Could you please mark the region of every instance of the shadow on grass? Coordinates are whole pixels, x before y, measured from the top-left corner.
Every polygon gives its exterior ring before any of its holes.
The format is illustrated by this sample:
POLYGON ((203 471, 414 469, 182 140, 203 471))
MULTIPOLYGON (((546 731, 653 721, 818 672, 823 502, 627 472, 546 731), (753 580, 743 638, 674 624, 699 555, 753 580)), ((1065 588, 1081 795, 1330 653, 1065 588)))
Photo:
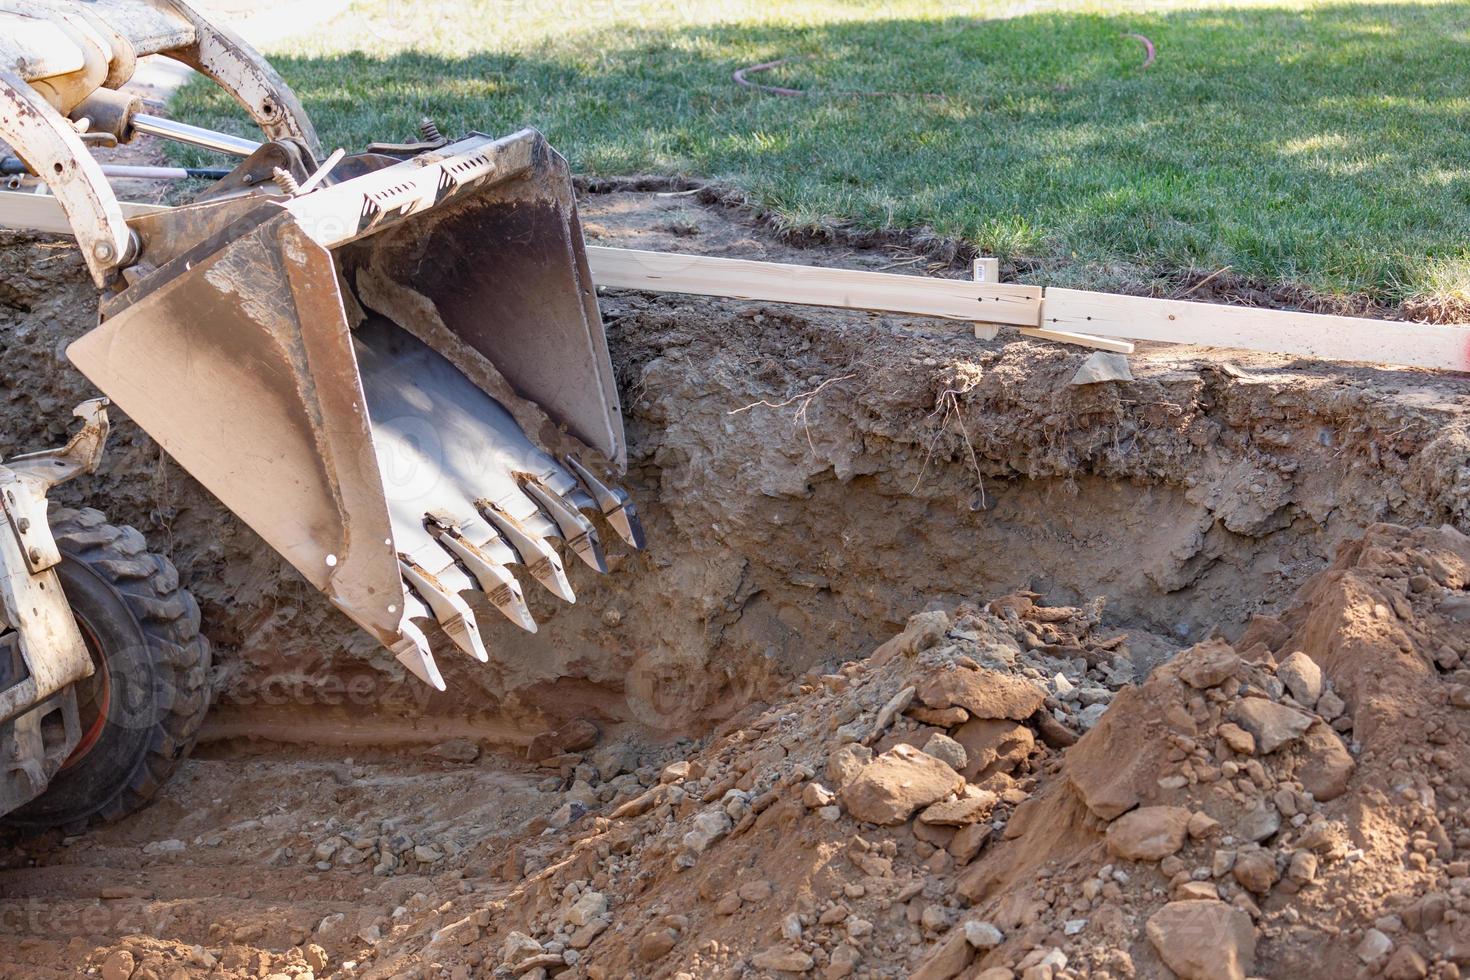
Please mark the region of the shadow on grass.
MULTIPOLYGON (((652 172, 730 180, 795 229, 849 222, 866 228, 927 227, 1011 260, 1033 281, 1139 289, 1156 277, 1229 265, 1236 277, 1386 301, 1470 295, 1469 77, 1462 69, 1470 39, 1470 4, 1349 4, 1304 10, 1218 8, 1121 16, 1038 14, 997 21, 963 17, 836 23, 811 27, 734 26, 572 33, 533 52, 485 50, 450 59, 409 51, 382 59, 355 52, 324 59, 276 58, 274 63, 301 96, 329 147, 408 137, 427 113, 446 131, 542 129, 584 173, 652 172), (808 90, 808 97, 785 98, 734 85, 732 70, 779 57, 793 60, 758 80, 808 90), (1145 33, 1159 49, 1156 64, 1142 70, 1143 48, 1126 34, 1145 33), (849 92, 914 93, 872 97, 849 92)), ((181 94, 177 110, 192 121, 239 126, 239 113, 219 95, 195 85, 181 94)))

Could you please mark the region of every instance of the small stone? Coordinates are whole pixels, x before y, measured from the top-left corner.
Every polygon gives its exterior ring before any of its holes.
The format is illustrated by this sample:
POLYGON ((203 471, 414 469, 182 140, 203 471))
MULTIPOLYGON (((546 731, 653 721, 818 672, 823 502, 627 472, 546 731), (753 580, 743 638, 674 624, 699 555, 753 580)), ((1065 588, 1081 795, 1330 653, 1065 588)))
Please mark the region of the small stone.
POLYGON ((1007 673, 957 665, 941 671, 924 681, 917 689, 918 698, 930 707, 939 709, 957 706, 965 708, 973 718, 1024 720, 1041 708, 1047 693, 1036 685, 1007 673))
POLYGON ((1370 928, 1365 933, 1363 938, 1356 948, 1356 953, 1360 960, 1366 964, 1371 964, 1382 962, 1392 951, 1394 947, 1393 941, 1383 932, 1375 928, 1370 928))
POLYGON ((1256 939, 1250 916, 1242 910, 1218 900, 1170 902, 1147 920, 1146 935, 1166 965, 1183 980, 1242 980, 1253 971, 1256 939))
POLYGON ((826 768, 827 782, 840 791, 849 783, 868 765, 873 761, 874 754, 868 747, 855 743, 850 743, 840 747, 830 756, 826 768))
POLYGON ((1270 852, 1258 847, 1241 849, 1237 854, 1232 870, 1235 880, 1243 887, 1256 894, 1263 895, 1268 894, 1277 879, 1277 871, 1274 859, 1270 852))
POLYGON ((643 933, 638 942, 637 955, 640 961, 647 963, 653 962, 661 958, 672 950, 677 943, 678 937, 674 930, 666 926, 659 925, 652 928, 643 933))
POLYGON ((1212 882, 1191 880, 1183 883, 1173 890, 1173 901, 1196 901, 1219 900, 1218 888, 1212 882))
POLYGON ((1341 716, 1347 708, 1343 699, 1334 692, 1329 690, 1320 697, 1316 705, 1317 712, 1329 722, 1341 716))
POLYGON ((1338 735, 1327 725, 1315 723, 1306 731, 1301 749, 1304 760, 1298 775, 1304 788, 1320 803, 1337 799, 1345 793, 1355 769, 1355 761, 1338 735))
POLYGON ((1318 859, 1312 852, 1300 849, 1293 854, 1288 867, 1287 878, 1299 885, 1307 885, 1315 880, 1318 868, 1318 859))
POLYGON ((1202 811, 1191 813, 1187 825, 1187 831, 1190 839, 1205 839, 1215 835, 1220 831, 1221 823, 1202 811))
POLYGON ((186 850, 186 845, 182 840, 174 839, 149 842, 142 849, 144 854, 152 856, 179 853, 186 850))
POLYGON ((1254 754, 1256 745, 1254 736, 1237 725, 1227 722, 1220 725, 1218 734, 1232 752, 1242 755, 1249 756, 1254 754))
POLYGON ((808 782, 802 792, 802 803, 809 809, 818 809, 832 804, 835 799, 835 794, 821 783, 813 782, 808 782))
POLYGON ((1179 676, 1187 684, 1197 689, 1215 687, 1234 675, 1240 664, 1239 658, 1229 644, 1219 640, 1208 640, 1177 655, 1173 663, 1179 668, 1179 676))
POLYGON ((1258 752, 1263 755, 1272 753, 1282 746, 1302 736, 1316 719, 1302 711, 1257 697, 1243 699, 1233 710, 1233 719, 1254 736, 1258 752))
POLYGON ((582 926, 593 920, 604 916, 608 909, 608 901, 604 894, 594 891, 586 891, 581 894, 568 910, 565 921, 575 926, 582 926))
POLYGON ((1298 703, 1309 709, 1316 705, 1323 692, 1323 679, 1320 667, 1312 658, 1302 651, 1296 651, 1281 661, 1276 670, 1276 677, 1282 681, 1298 703))
POLYGON ((717 805, 705 809, 695 816, 692 822, 692 829, 683 836, 682 843, 686 850, 695 854, 703 853, 708 847, 728 834, 733 828, 733 822, 727 813, 717 805))
POLYGON ((993 924, 987 921, 972 921, 964 922, 963 928, 966 941, 977 950, 984 952, 1001 945, 1004 941, 1004 934, 993 924))
POLYGON ((957 772, 965 769, 968 761, 965 749, 959 742, 943 733, 934 733, 924 745, 922 751, 944 762, 957 772))
POLYGON ((437 744, 427 750, 427 754, 446 761, 461 763, 470 763, 475 761, 480 757, 481 747, 477 742, 467 738, 453 738, 437 744))
POLYGON ((860 950, 845 942, 840 944, 832 951, 828 965, 823 973, 826 980, 839 980, 852 975, 862 958, 860 950))
POLYGON ((772 884, 766 880, 755 880, 741 884, 737 890, 738 897, 744 901, 756 903, 768 901, 773 893, 772 884))
POLYGON ((919 705, 911 705, 906 711, 906 715, 923 724, 946 729, 955 727, 964 723, 969 720, 969 713, 963 708, 955 706, 942 709, 934 709, 919 705))
POLYGON ((1252 842, 1261 842, 1271 837, 1279 831, 1281 823, 1280 815, 1272 805, 1263 800, 1258 800, 1251 810, 1243 815, 1237 827, 1237 837, 1252 842))
POLYGON ((1384 969, 1383 974, 1385 980, 1422 980, 1428 975, 1428 962, 1413 946, 1403 945, 1395 950, 1384 969))
POLYGON ((119 949, 110 954, 104 962, 102 968, 102 980, 129 980, 132 976, 136 966, 133 954, 125 949, 119 949))
POLYGON ((967 792, 958 799, 933 804, 921 811, 918 819, 926 824, 945 826, 965 826, 974 824, 988 816, 999 800, 997 794, 967 786, 967 792))
POLYGON ((670 784, 683 781, 689 777, 691 770, 691 763, 686 760, 679 760, 665 766, 660 772, 659 779, 660 784, 670 784))
POLYGON ((414 847, 413 853, 415 860, 424 864, 432 864, 441 860, 444 858, 444 854, 436 848, 431 845, 418 845, 414 847))
POLYGON ((881 736, 892 723, 894 719, 912 703, 916 689, 910 686, 902 689, 890 698, 880 710, 867 740, 871 742, 881 736))
POLYGON ((533 737, 528 746, 528 757, 533 763, 556 756, 592 748, 600 737, 600 731, 594 723, 587 719, 572 719, 555 731, 543 732, 533 737))
POLYGON ((736 914, 742 906, 742 901, 737 892, 726 892, 716 903, 714 910, 717 914, 726 916, 736 914))
POLYGON ((501 949, 501 962, 505 965, 513 968, 531 957, 542 954, 544 950, 541 944, 533 938, 518 931, 510 931, 503 943, 501 949))
POLYGON ((965 780, 947 764, 906 744, 899 744, 875 759, 841 790, 841 798, 849 813, 857 820, 883 825, 893 825, 904 822, 918 809, 939 801, 965 787, 965 780))
POLYGON ((993 832, 990 824, 977 823, 960 828, 950 842, 947 849, 957 864, 962 865, 969 863, 983 847, 993 832))
POLYGON ((1153 806, 1130 811, 1112 822, 1106 829, 1106 844, 1108 852, 1114 856, 1134 861, 1159 860, 1178 851, 1183 846, 1191 813, 1182 807, 1153 806))
POLYGON ((768 948, 755 954, 750 961, 756 969, 796 973, 804 973, 810 971, 815 964, 813 958, 808 954, 799 950, 778 946, 768 948))

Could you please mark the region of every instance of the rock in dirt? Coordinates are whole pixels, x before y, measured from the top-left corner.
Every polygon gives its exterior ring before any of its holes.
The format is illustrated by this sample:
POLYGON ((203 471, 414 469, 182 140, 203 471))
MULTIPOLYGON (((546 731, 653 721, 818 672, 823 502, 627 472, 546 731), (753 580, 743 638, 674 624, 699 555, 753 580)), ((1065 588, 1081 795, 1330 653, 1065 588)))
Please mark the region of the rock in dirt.
POLYGON ((926 957, 917 970, 910 974, 908 980, 950 980, 960 975, 975 957, 976 949, 968 941, 966 930, 962 928, 956 928, 926 957))
POLYGON ((1231 715, 1237 723, 1254 737, 1257 750, 1262 755, 1270 754, 1286 744, 1302 736, 1311 726, 1316 719, 1302 711, 1258 697, 1244 699, 1235 706, 1231 715))
POLYGON ((1243 980, 1254 968, 1256 938, 1250 916, 1242 910, 1218 900, 1172 902, 1166 905, 1147 920, 1146 935, 1164 963, 1183 980, 1243 980))
POLYGON ((1239 657, 1230 645, 1220 640, 1208 640, 1179 654, 1175 660, 1181 680, 1195 689, 1205 689, 1219 685, 1235 674, 1240 665, 1239 657))
POLYGON ((600 738, 600 731, 594 723, 587 719, 580 718, 569 721, 554 731, 540 733, 533 737, 528 747, 528 759, 533 762, 538 762, 551 757, 592 748, 600 738))
POLYGON ((1235 880, 1244 888, 1258 895, 1264 895, 1269 893, 1278 876, 1275 860, 1271 852, 1259 847, 1248 847, 1240 850, 1236 855, 1232 870, 1235 880))
POLYGON ((1254 755, 1256 748, 1255 738, 1252 734, 1234 723, 1227 722, 1220 725, 1218 731, 1220 737, 1231 751, 1241 755, 1248 756, 1254 755))
POLYGON ((751 964, 758 969, 792 973, 804 973, 810 971, 815 964, 813 958, 805 952, 784 947, 771 947, 757 953, 752 957, 751 964))
POLYGON ((919 820, 925 824, 945 826, 965 826, 976 823, 989 815, 997 803, 999 798, 995 793, 967 786, 967 791, 960 799, 937 802, 927 807, 920 813, 919 820))
POLYGON ((1277 833, 1281 825, 1280 813, 1270 804, 1261 799, 1242 816, 1237 826, 1237 837, 1254 843, 1264 841, 1277 833))
POLYGON ((942 733, 934 733, 922 747, 922 751, 941 760, 957 771, 963 771, 968 763, 966 749, 954 739, 942 733))
POLYGON ((1313 659, 1302 651, 1296 651, 1282 661, 1276 671, 1277 678, 1281 680, 1297 702, 1309 709, 1315 706, 1323 693, 1323 678, 1321 669, 1313 659))
POLYGON ((1024 720, 1036 712, 1045 700, 1045 691, 1036 685, 1010 674, 962 665, 956 665, 943 670, 922 682, 918 689, 918 698, 930 707, 940 709, 956 706, 965 708, 974 718, 1024 720))
POLYGON ((1114 381, 1132 381, 1133 379, 1126 356, 1119 353, 1096 351, 1081 364, 1069 383, 1072 387, 1114 381))
POLYGON ((475 761, 479 758, 481 751, 480 744, 468 738, 453 738, 437 744, 430 748, 426 754, 447 761, 461 763, 470 763, 475 761))
POLYGON ((1335 800, 1346 792, 1356 764, 1341 738, 1327 725, 1319 722, 1311 725, 1304 735, 1301 750, 1304 760, 1297 775, 1305 789, 1320 803, 1335 800))
POLYGON ((1170 806, 1155 806, 1141 808, 1125 814, 1112 822, 1106 830, 1106 846, 1110 854, 1127 860, 1140 861, 1155 861, 1176 853, 1184 844, 1191 814, 1186 808, 1170 806))
POLYGON ((1035 738, 1030 728, 1017 722, 1003 719, 976 719, 965 722, 954 731, 953 738, 966 753, 966 764, 959 769, 967 779, 974 779, 983 771, 996 764, 996 771, 1010 772, 1017 768, 1034 750, 1035 738))
POLYGON ((874 755, 871 749, 857 743, 848 743, 835 750, 827 761, 826 776, 829 784, 839 790, 845 787, 868 765, 873 761, 874 755))
POLYGON ((870 663, 874 666, 881 666, 902 656, 911 656, 937 645, 944 637, 950 625, 949 615, 942 611, 924 611, 911 616, 902 632, 879 646, 870 657, 870 663))
POLYGON ((841 800, 854 819, 882 825, 898 824, 908 819, 915 810, 936 802, 963 789, 965 782, 949 765, 909 745, 899 744, 875 759, 841 790, 841 800))
POLYGON ((133 954, 129 950, 122 949, 111 953, 103 963, 101 974, 103 980, 129 980, 132 976, 136 966, 133 954))

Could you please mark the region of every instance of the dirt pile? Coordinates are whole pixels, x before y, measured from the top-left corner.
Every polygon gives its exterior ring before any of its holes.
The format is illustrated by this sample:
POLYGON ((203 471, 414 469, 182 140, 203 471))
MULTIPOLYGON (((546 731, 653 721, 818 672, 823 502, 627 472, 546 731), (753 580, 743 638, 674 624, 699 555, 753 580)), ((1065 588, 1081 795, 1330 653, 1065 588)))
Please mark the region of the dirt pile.
MULTIPOLYGON (((341 817, 272 851, 272 862, 321 881, 360 881, 358 907, 326 901, 261 922, 215 922, 202 942, 129 939, 99 947, 86 961, 99 969, 123 951, 156 976, 564 977, 889 977, 1051 980, 1167 976, 1210 978, 1382 975, 1393 980, 1458 977, 1470 960, 1470 753, 1465 752, 1470 701, 1470 539, 1456 531, 1379 525, 1343 548, 1280 618, 1257 618, 1234 643, 1210 637, 1141 676, 1129 636, 1099 625, 1103 606, 1048 607, 1026 593, 919 615, 869 656, 799 680, 785 699, 747 709, 702 742, 647 750, 576 726, 541 742, 542 760, 506 774, 503 832, 442 835, 446 828, 413 821, 365 832, 351 824, 361 776, 343 779, 341 817), (395 900, 386 915, 359 908, 395 900)), ((454 742, 435 751, 483 799, 485 758, 454 742)), ((261 851, 283 836, 260 825, 242 831, 261 851)), ((144 847, 144 866, 181 860, 158 843, 144 847)))

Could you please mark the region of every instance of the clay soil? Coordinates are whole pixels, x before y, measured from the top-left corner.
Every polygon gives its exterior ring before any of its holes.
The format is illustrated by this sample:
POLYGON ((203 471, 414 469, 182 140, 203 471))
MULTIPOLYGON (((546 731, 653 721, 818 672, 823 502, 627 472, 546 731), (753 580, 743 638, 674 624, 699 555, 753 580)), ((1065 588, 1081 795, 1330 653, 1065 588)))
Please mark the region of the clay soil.
MULTIPOLYGON (((235 977, 1005 977, 1455 976, 1470 959, 1470 825, 1466 821, 1470 630, 1470 405, 1464 378, 1155 345, 1130 357, 1133 381, 1071 385, 1089 352, 1002 335, 983 343, 950 323, 621 292, 601 297, 631 441, 629 487, 644 517, 651 548, 615 554, 611 574, 574 573, 579 602, 569 607, 527 585, 542 630, 533 637, 483 615, 490 665, 441 658, 450 690, 437 695, 416 684, 130 423, 119 418, 102 473, 57 490, 59 503, 99 507, 170 554, 199 601, 216 655, 215 706, 195 754, 147 811, 81 835, 6 840, 0 853, 0 976, 235 977)), ((94 393, 63 359, 64 344, 90 327, 96 306, 78 255, 67 243, 10 237, 0 244, 0 451, 13 453, 61 441, 72 404, 94 393)), ((583 195, 591 243, 961 276, 945 249, 921 241, 789 243, 710 194, 615 186, 583 195)))

